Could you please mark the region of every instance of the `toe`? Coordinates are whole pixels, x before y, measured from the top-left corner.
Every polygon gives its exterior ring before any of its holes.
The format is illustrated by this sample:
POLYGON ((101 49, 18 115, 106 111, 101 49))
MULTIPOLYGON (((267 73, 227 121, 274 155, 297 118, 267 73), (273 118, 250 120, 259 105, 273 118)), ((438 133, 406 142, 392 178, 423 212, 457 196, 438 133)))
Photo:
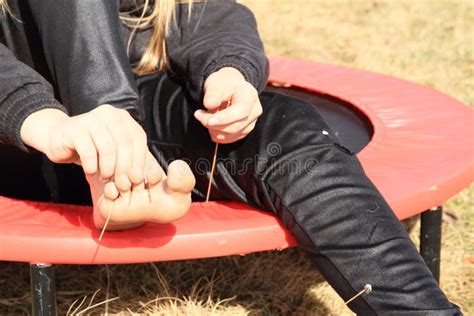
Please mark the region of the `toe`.
POLYGON ((166 185, 167 190, 172 191, 167 193, 177 192, 186 194, 191 192, 195 185, 195 178, 190 168, 187 163, 181 160, 175 160, 169 165, 168 170, 166 182, 167 186, 166 185))
POLYGON ((151 153, 149 152, 148 154, 146 170, 146 178, 147 182, 151 185, 153 185, 159 182, 163 178, 164 172, 163 170, 157 161, 151 153))
POLYGON ((105 198, 113 201, 119 197, 119 192, 114 182, 109 182, 105 185, 104 192, 104 196, 105 198))

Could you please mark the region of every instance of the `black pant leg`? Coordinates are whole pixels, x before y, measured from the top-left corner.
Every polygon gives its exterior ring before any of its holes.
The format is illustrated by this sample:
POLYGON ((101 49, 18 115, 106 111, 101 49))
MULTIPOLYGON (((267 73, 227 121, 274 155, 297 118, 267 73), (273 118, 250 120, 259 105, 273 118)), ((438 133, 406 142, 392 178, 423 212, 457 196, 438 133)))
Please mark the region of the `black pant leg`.
MULTIPOLYGON (((253 131, 244 139, 236 143, 220 146, 211 199, 228 199, 248 203, 259 208, 274 212, 297 239, 300 245, 310 253, 317 267, 344 300, 348 300, 368 284, 372 286, 372 293, 358 298, 348 305, 351 309, 361 315, 460 315, 459 311, 447 299, 438 286, 424 262, 385 200, 366 176, 357 158, 342 146, 314 107, 300 100, 277 94, 265 93, 261 96, 264 112, 253 131)), ((141 85, 149 119, 146 125, 154 153, 165 166, 172 159, 181 158, 189 161, 197 179, 194 198, 203 198, 206 192, 214 145, 211 141, 206 130, 193 117, 191 113, 200 106, 188 99, 179 85, 161 75, 148 82, 144 81, 141 85)))

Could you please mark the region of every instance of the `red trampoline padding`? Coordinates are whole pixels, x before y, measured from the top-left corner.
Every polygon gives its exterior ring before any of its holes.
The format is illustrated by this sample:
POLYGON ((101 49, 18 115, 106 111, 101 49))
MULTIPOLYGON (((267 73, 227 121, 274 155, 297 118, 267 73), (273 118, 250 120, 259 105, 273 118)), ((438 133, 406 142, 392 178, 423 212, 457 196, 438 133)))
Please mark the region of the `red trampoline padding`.
MULTIPOLYGON (((270 81, 330 95, 348 102, 366 115, 373 126, 374 132, 372 140, 358 155, 366 172, 388 201, 400 219, 408 217, 440 204, 473 181, 474 172, 474 111, 457 101, 436 91, 401 80, 366 71, 311 62, 272 58, 270 81)), ((222 256, 285 248, 296 244, 291 236, 271 214, 259 211, 242 204, 225 202, 193 203, 190 212, 182 219, 171 224, 147 224, 140 228, 122 232, 107 232, 101 242, 97 242, 99 233, 92 225, 91 208, 14 200, 0 196, 0 260, 32 262, 85 264, 96 263, 132 263, 222 256)))
POLYGON ((118 232, 106 232, 99 243, 98 238, 100 234, 93 226, 90 207, 75 206, 14 200, 0 197, 0 204, 3 208, 0 212, 0 259, 14 261, 61 263, 127 263, 174 260, 243 254, 263 250, 282 249, 295 244, 292 237, 271 214, 256 210, 246 205, 232 202, 208 202, 205 206, 201 203, 193 203, 189 212, 184 218, 170 224, 159 224, 147 223, 141 228, 118 232))
POLYGON ((270 80, 333 96, 352 104, 355 108, 365 114, 373 126, 374 132, 371 142, 357 155, 367 174, 384 196, 400 219, 404 219, 441 204, 474 180, 474 111, 458 101, 435 90, 406 81, 372 72, 337 66, 304 61, 272 58, 270 80))

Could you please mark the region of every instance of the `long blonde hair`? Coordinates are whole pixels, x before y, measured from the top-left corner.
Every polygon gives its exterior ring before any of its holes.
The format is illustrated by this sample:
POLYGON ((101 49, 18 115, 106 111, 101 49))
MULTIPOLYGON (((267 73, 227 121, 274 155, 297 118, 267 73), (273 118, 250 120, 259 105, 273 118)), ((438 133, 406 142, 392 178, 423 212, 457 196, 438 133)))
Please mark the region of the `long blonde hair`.
POLYGON ((142 75, 151 73, 162 70, 169 69, 169 59, 167 54, 165 37, 169 34, 170 24, 175 18, 175 4, 180 3, 187 2, 189 7, 190 14, 193 0, 155 0, 152 11, 149 15, 145 16, 145 14, 148 10, 150 5, 150 0, 144 0, 142 11, 140 17, 132 17, 121 14, 121 19, 125 24, 133 29, 127 47, 128 52, 135 33, 140 29, 149 27, 153 27, 153 31, 150 39, 142 57, 137 65, 133 70, 135 74, 142 75))
MULTIPOLYGON (((188 2, 190 12, 193 0, 154 0, 153 10, 148 16, 146 13, 152 4, 150 0, 144 0, 143 7, 132 10, 136 12, 141 9, 141 13, 139 17, 130 17, 127 13, 121 13, 120 19, 128 26, 132 28, 132 32, 130 36, 127 48, 127 53, 135 34, 141 28, 153 27, 152 35, 143 55, 138 63, 133 70, 135 74, 142 75, 151 73, 162 70, 169 69, 169 60, 167 55, 165 39, 169 32, 170 24, 175 17, 175 3, 188 2)), ((6 0, 0 0, 0 11, 9 13, 10 11, 6 0)))
POLYGON ((11 14, 10 8, 9 7, 6 1, 7 0, 0 0, 0 13, 6 13, 11 14))

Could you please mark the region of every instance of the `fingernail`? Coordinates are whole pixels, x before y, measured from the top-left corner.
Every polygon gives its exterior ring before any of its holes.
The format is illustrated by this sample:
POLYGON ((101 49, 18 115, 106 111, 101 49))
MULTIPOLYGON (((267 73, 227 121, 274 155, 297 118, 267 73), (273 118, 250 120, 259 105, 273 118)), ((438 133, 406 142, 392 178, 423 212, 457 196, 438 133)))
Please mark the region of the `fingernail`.
POLYGON ((219 123, 219 122, 218 118, 214 117, 211 117, 208 122, 209 125, 215 125, 219 123))
POLYGON ((202 118, 202 113, 199 111, 195 111, 194 114, 195 118, 199 120, 202 118))
POLYGON ((221 134, 219 134, 218 136, 217 134, 217 139, 220 140, 224 140, 225 138, 225 136, 221 134))

